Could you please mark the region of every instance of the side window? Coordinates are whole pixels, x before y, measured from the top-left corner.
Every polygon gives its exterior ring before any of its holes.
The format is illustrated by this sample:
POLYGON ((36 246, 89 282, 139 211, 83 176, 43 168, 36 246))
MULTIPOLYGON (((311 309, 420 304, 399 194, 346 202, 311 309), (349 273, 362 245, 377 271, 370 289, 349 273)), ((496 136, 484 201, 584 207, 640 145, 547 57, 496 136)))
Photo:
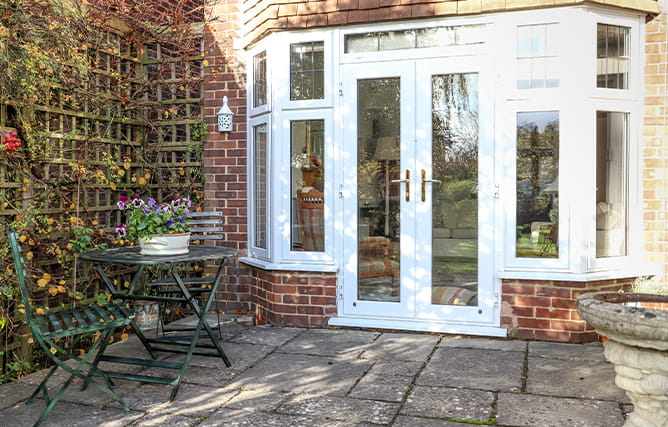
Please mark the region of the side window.
POLYGON ((267 210, 268 206, 267 165, 267 145, 268 139, 267 128, 267 124, 264 123, 253 127, 252 135, 253 137, 253 180, 254 184, 253 191, 253 205, 254 209, 253 220, 253 245, 258 248, 267 249, 267 237, 268 231, 267 210))
POLYGON ((267 73, 266 50, 253 57, 253 107, 256 108, 267 104, 267 73))
POLYGON ((317 99, 324 99, 324 41, 314 42, 298 43, 290 45, 290 101, 317 99))
POLYGON ((325 251, 324 194, 324 166, 323 162, 324 146, 324 120, 298 120, 290 122, 291 172, 291 193, 293 202, 292 215, 292 227, 291 250, 299 250, 321 252, 325 251))
POLYGON ((516 190, 516 256, 520 258, 557 258, 559 254, 558 240, 559 220, 558 210, 559 142, 559 113, 555 111, 521 112, 517 114, 516 190))
POLYGON ((628 146, 629 126, 628 113, 598 111, 596 118, 596 258, 627 255, 627 246, 628 222, 627 218, 628 206, 628 146))
POLYGON ((517 50, 517 59, 518 71, 517 88, 519 89, 559 87, 559 79, 557 68, 559 57, 557 42, 559 36, 557 32, 558 24, 542 24, 538 25, 527 25, 518 27, 517 50))
POLYGON ((630 28, 599 23, 597 26, 597 87, 601 88, 628 89, 628 85, 630 56, 630 28))

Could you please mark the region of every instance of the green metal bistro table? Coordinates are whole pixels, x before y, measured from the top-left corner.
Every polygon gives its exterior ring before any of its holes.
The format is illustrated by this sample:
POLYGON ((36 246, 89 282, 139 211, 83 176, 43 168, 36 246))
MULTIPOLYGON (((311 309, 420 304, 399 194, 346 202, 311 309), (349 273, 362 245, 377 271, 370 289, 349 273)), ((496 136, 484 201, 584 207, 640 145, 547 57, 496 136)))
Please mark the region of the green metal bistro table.
POLYGON ((175 378, 154 377, 129 373, 111 372, 108 377, 154 383, 173 385, 170 401, 175 398, 192 356, 197 355, 220 357, 228 368, 231 364, 212 329, 206 320, 206 315, 214 298, 222 277, 224 269, 230 258, 237 255, 236 249, 223 247, 203 246, 190 246, 188 254, 152 256, 142 255, 139 247, 124 247, 98 250, 82 253, 78 258, 93 263, 95 269, 114 298, 129 300, 143 300, 174 303, 186 303, 193 309, 199 319, 193 335, 187 337, 166 335, 153 338, 148 338, 133 320, 130 325, 152 358, 152 360, 136 358, 98 355, 99 360, 114 363, 164 368, 178 370, 179 375, 175 378), (190 293, 178 271, 179 265, 207 261, 219 262, 217 272, 208 284, 211 288, 208 296, 201 307, 198 301, 190 293), (143 272, 147 266, 161 266, 169 270, 180 291, 180 296, 155 296, 141 294, 143 272), (104 269, 103 265, 113 265, 138 266, 127 291, 119 292, 108 273, 104 269), (156 352, 184 353, 185 357, 181 363, 156 360, 156 352), (199 341, 204 331, 210 340, 211 344, 199 341))

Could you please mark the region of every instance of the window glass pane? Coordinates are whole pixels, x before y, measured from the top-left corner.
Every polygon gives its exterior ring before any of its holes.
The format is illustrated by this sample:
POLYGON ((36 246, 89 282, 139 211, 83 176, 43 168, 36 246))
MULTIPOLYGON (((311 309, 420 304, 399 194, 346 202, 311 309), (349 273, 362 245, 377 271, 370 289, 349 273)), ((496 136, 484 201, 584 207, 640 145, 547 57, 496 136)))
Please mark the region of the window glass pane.
POLYGON ((484 33, 485 26, 481 24, 482 25, 471 25, 459 26, 455 27, 457 36, 456 39, 456 45, 462 45, 484 43, 485 31, 484 33))
POLYGON ((290 44, 290 100, 324 99, 324 42, 307 42, 309 43, 290 44))
POLYGON ((628 113, 614 112, 597 112, 596 181, 596 258, 619 256, 625 256, 627 252, 627 220, 628 202, 627 193, 628 183, 627 179, 628 175, 627 157, 628 147, 628 113))
POLYGON ((266 96, 267 86, 266 51, 254 56, 253 85, 253 106, 258 107, 266 104, 267 100, 266 96))
POLYGON ((267 171, 266 167, 267 161, 267 128, 266 123, 253 127, 254 157, 254 206, 255 210, 254 217, 254 247, 267 249, 267 171))
POLYGON ((347 35, 345 38, 345 53, 371 52, 378 51, 378 33, 367 33, 365 34, 359 34, 347 35))
POLYGON ((417 31, 417 48, 424 48, 454 45, 456 43, 455 32, 455 27, 435 27, 431 28, 421 29, 417 31))
POLYGON ((630 28, 603 24, 597 24, 597 87, 603 88, 624 89, 628 89, 629 61, 629 48, 630 28))
POLYGON ((416 36, 415 31, 411 30, 406 31, 394 31, 380 34, 379 43, 379 51, 388 50, 411 49, 416 47, 416 36))
POLYGON ((324 221, 324 155, 324 120, 304 120, 302 121, 292 121, 290 126, 291 134, 291 191, 293 204, 292 213, 292 229, 291 246, 292 250, 324 251, 325 234, 324 221))
POLYGON ((558 232, 559 228, 558 195, 559 131, 559 112, 523 112, 517 114, 516 191, 516 257, 532 257, 553 258, 558 257, 558 232))
POLYGON ((559 87, 559 68, 558 43, 559 37, 557 24, 541 24, 535 25, 518 26, 517 53, 518 68, 517 85, 518 89, 535 88, 548 88, 559 87))

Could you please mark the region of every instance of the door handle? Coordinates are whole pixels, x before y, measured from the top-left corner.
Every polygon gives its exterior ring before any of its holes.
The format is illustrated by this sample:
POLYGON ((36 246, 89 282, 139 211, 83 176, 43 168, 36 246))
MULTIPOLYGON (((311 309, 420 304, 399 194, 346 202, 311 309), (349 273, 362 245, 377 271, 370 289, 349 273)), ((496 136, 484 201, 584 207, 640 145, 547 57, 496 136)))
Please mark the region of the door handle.
POLYGON ((439 180, 431 179, 426 179, 426 172, 423 168, 421 171, 421 199, 423 202, 426 201, 426 183, 439 183, 439 184, 443 181, 439 180))
POLYGON ((405 179, 398 179, 390 181, 393 183, 405 183, 405 197, 406 201, 410 201, 410 170, 406 168, 405 173, 405 179))

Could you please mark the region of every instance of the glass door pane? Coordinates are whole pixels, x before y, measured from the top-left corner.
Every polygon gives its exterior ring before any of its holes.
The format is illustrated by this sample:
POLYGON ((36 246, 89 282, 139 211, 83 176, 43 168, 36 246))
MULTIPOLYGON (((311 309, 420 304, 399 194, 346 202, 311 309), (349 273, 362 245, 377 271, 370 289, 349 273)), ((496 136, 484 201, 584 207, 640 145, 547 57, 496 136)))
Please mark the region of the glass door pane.
POLYGON ((400 180, 400 77, 385 78, 363 79, 357 81, 357 124, 358 146, 357 152, 358 212, 357 270, 359 300, 394 302, 399 302, 399 271, 398 250, 399 246, 400 184, 392 181, 400 180))
POLYGON ((455 305, 478 306, 478 140, 479 118, 478 95, 478 75, 474 73, 437 75, 432 76, 432 176, 430 180, 424 177, 421 186, 432 186, 432 305, 455 305))

